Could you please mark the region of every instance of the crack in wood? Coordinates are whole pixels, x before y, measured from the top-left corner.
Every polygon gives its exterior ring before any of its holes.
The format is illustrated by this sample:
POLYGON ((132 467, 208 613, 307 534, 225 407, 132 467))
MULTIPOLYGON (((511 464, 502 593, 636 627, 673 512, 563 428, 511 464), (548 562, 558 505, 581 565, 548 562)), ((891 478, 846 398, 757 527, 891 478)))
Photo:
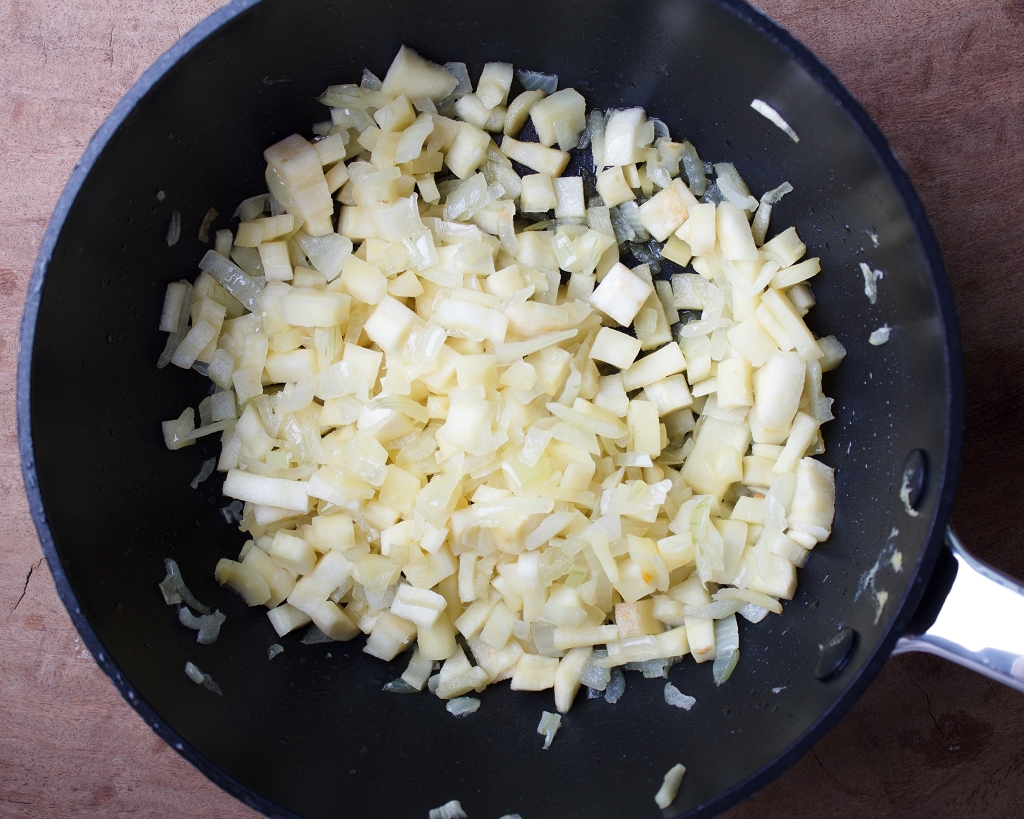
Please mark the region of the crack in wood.
POLYGON ((33 574, 45 560, 45 556, 31 565, 26 576, 20 596, 11 611, 11 615, 14 613, 26 595, 28 585, 33 574))

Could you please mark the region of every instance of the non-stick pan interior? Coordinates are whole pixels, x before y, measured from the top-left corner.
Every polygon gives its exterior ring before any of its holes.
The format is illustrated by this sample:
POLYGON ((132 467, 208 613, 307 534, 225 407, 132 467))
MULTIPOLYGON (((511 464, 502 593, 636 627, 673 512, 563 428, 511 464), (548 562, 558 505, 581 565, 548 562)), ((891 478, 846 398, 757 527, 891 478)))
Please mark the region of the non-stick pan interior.
MULTIPOLYGON (((579 817, 656 816, 653 797, 667 768, 680 761, 689 769, 672 813, 719 809, 777 773, 841 715, 878 668, 926 580, 952 490, 948 474, 959 458, 958 359, 947 347, 952 310, 936 249, 903 174, 859 108, 847 110, 845 93, 803 50, 750 10, 702 0, 524 2, 511 6, 467 2, 309 3, 269 0, 247 11, 223 13, 228 22, 179 59, 140 98, 89 169, 63 220, 50 225, 34 341, 22 361, 21 422, 30 496, 65 602, 94 653, 137 708, 209 776, 272 815, 389 817, 417 815, 455 798, 474 816, 579 817), (402 672, 404 657, 389 666, 360 653, 362 641, 306 646, 286 636, 284 654, 268 662, 267 647, 278 640, 261 608, 250 610, 212 579, 217 559, 235 556, 245 537, 222 519, 218 478, 193 491, 188 483, 218 446, 215 440, 173 454, 163 447, 158 423, 201 401, 208 383, 194 373, 154 367, 165 338, 156 329, 166 283, 197 275, 199 223, 211 205, 223 214, 213 228, 224 227, 240 199, 262 192, 262 148, 327 116, 315 98, 329 83, 358 82, 364 65, 382 76, 402 42, 437 61, 465 60, 473 77, 489 59, 556 74, 600 108, 642 105, 712 161, 733 161, 756 195, 787 180, 796 188, 774 211, 775 229, 794 224, 824 269, 814 283, 813 330, 838 336, 850 354, 825 387, 836 400, 836 420, 825 427, 826 462, 837 468, 838 504, 833 537, 813 554, 785 615, 741 626, 741 661, 731 680, 717 690, 708 667, 687 661, 672 669, 671 681, 698 701, 689 713, 665 704, 662 681, 629 674, 627 692, 616 705, 580 697, 549 751, 534 730, 552 696, 489 688, 476 715, 455 720, 434 697, 385 694, 380 687, 402 672), (159 596, 164 557, 175 557, 197 597, 229 615, 217 644, 201 647, 159 596), (907 515, 898 496, 904 461, 915 448, 925 452, 929 475, 918 517, 907 515), (820 645, 846 625, 857 633, 847 666, 825 682, 815 677, 820 645), (798 145, 749 107, 755 97, 774 105, 799 133, 798 145), (865 297, 860 261, 885 271, 875 306, 865 297), (184 675, 189 660, 218 681, 222 698, 197 686, 184 675), (172 209, 182 213, 182 238, 173 248, 164 239, 172 209), (868 335, 883 324, 893 328, 888 345, 871 346, 868 335)), ((33 338, 30 302, 25 343, 33 338)))

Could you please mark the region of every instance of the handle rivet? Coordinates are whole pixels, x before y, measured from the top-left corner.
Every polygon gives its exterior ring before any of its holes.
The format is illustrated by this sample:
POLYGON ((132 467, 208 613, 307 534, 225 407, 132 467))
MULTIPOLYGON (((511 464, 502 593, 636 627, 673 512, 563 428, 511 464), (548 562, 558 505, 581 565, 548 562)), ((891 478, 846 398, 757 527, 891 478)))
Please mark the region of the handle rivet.
POLYGON ((820 653, 815 669, 815 677, 819 680, 824 681, 840 671, 845 665, 851 653, 856 641, 856 632, 851 628, 845 627, 830 638, 821 646, 820 653))

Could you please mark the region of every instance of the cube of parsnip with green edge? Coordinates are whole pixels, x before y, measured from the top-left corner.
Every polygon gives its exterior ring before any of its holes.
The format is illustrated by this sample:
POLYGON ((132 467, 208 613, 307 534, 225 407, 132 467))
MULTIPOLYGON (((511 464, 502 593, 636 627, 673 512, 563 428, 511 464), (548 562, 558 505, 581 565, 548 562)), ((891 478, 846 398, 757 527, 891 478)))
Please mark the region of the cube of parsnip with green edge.
POLYGON ((553 177, 560 176, 567 166, 570 157, 569 152, 547 147, 536 143, 521 142, 505 134, 503 138, 501 148, 507 157, 539 173, 546 173, 553 177))
POLYGON ((645 145, 641 144, 641 133, 647 121, 646 113, 642 107, 613 111, 606 124, 604 147, 604 162, 606 166, 630 164, 643 161, 645 157, 645 145))
POLYGON ((718 384, 717 393, 719 406, 725 409, 731 409, 754 406, 752 366, 750 362, 743 358, 736 357, 721 360, 718 364, 717 374, 718 384))
POLYGON ((653 287, 624 266, 620 261, 609 271, 590 297, 589 303, 601 310, 620 325, 626 326, 630 324, 653 291, 653 287))
POLYGON ((311 622, 312 617, 287 603, 282 604, 268 611, 268 616, 278 636, 282 636, 311 622))
POLYGON ((615 166, 601 171, 597 175, 596 187, 606 207, 613 207, 636 198, 635 194, 626 180, 621 166, 615 166))
POLYGON ((657 405, 659 415, 662 417, 693 405, 693 398, 684 375, 676 374, 650 384, 643 387, 645 399, 657 405))
POLYGON ((544 213, 555 208, 557 204, 557 199, 550 175, 543 173, 525 175, 522 179, 522 192, 520 198, 520 211, 524 213, 544 213))
POLYGON ((546 657, 529 654, 524 654, 517 663, 516 670, 511 682, 511 689, 518 691, 539 691, 553 688, 560 658, 552 657, 546 657))
POLYGON ((713 203, 700 203, 689 207, 689 217, 677 231, 677 235, 689 245, 693 256, 701 256, 714 248, 716 240, 716 209, 713 203))
POLYGON ((554 188, 557 202, 555 208, 555 218, 570 218, 575 217, 582 218, 586 216, 586 205, 582 177, 574 176, 560 177, 554 180, 554 188))
POLYGON ((458 79, 445 68, 427 60, 411 49, 403 45, 389 68, 382 85, 382 91, 386 94, 397 96, 402 93, 410 99, 429 98, 436 103, 448 96, 458 85, 458 79))
POLYGON ((622 386, 628 392, 648 386, 660 380, 684 371, 687 367, 687 363, 678 344, 671 342, 658 350, 638 360, 627 369, 622 372, 622 386))
POLYGON ((646 201, 639 209, 641 220, 648 231, 657 241, 666 241, 689 217, 689 206, 699 203, 690 190, 680 178, 676 178, 665 188, 646 201))
POLYGON ((586 104, 584 99, 575 89, 567 88, 556 92, 534 104, 530 112, 530 117, 537 131, 539 143, 549 147, 560 141, 557 124, 563 120, 564 135, 569 135, 566 144, 560 144, 561 148, 568 150, 578 145, 579 136, 586 126, 586 104))
POLYGON ((268 583, 258 572, 249 566, 227 559, 220 559, 215 568, 215 579, 222 585, 226 585, 242 597, 249 607, 264 604, 271 598, 271 593, 268 583))
POLYGON ((745 212, 730 202, 724 201, 716 208, 716 232, 721 251, 725 259, 734 260, 758 260, 758 253, 745 212))
POLYGON ((633 363, 640 351, 641 342, 637 339, 620 331, 603 326, 599 331, 589 353, 591 359, 611 364, 621 369, 626 369, 633 363))
POLYGON ((445 161, 451 171, 460 179, 467 179, 486 159, 488 147, 491 141, 490 135, 485 131, 469 123, 463 122, 450 150, 446 154, 445 161))

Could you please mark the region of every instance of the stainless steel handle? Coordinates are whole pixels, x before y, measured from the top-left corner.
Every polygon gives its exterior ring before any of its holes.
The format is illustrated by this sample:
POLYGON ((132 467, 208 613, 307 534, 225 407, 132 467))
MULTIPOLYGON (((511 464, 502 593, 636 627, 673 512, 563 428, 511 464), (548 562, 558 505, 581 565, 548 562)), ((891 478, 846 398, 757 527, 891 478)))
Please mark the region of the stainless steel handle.
POLYGON ((914 651, 927 652, 943 657, 1024 692, 1024 586, 974 558, 965 549, 952 529, 947 528, 946 543, 956 564, 952 584, 933 622, 918 633, 909 633, 899 639, 893 651, 893 655, 914 651))

